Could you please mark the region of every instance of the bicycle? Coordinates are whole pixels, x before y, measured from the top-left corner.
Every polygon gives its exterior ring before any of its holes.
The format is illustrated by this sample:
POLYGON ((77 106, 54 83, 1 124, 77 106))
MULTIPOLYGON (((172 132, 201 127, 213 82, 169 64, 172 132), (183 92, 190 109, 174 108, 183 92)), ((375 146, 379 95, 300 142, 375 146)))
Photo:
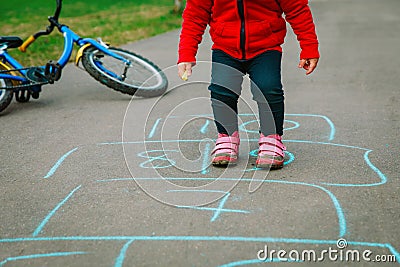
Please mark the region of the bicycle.
POLYGON ((39 98, 42 85, 52 84, 61 78, 62 70, 71 57, 74 44, 80 47, 75 58, 75 63, 78 67, 80 61, 85 70, 96 80, 110 88, 125 94, 143 97, 153 97, 161 95, 167 90, 168 82, 166 75, 156 64, 138 54, 118 48, 109 46, 100 39, 82 38, 65 25, 58 22, 62 7, 62 0, 56 0, 56 10, 53 16, 47 17, 50 24, 44 31, 40 31, 31 36, 24 42, 18 36, 0 36, 0 113, 11 103, 14 93, 17 102, 28 102, 31 96, 35 99, 39 98), (47 64, 43 66, 24 67, 8 53, 7 49, 18 48, 23 53, 38 37, 51 34, 55 27, 64 37, 64 48, 61 56, 57 61, 49 60, 47 64))

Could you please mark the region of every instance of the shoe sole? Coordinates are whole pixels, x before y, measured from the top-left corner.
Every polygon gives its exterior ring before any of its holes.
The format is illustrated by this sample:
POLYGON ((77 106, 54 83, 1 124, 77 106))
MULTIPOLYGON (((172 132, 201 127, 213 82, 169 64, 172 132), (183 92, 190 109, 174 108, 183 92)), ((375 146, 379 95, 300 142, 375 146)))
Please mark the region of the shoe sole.
POLYGON ((269 169, 274 170, 283 168, 283 163, 281 164, 256 164, 256 168, 265 169, 269 169))
POLYGON ((217 155, 219 156, 215 156, 212 162, 212 165, 218 167, 225 167, 229 165, 236 165, 237 163, 238 158, 228 157, 230 156, 224 155, 217 155))
POLYGON ((234 162, 225 160, 219 160, 221 161, 212 162, 212 165, 216 167, 224 167, 236 165, 238 163, 234 162))
MULTIPOLYGON (((268 169, 273 169, 271 170, 279 169, 283 168, 284 164, 284 163, 283 159, 282 161, 272 160, 272 162, 268 162, 258 163, 256 161, 256 166, 257 168, 268 169)), ((265 158, 264 161, 266 161, 265 158)))

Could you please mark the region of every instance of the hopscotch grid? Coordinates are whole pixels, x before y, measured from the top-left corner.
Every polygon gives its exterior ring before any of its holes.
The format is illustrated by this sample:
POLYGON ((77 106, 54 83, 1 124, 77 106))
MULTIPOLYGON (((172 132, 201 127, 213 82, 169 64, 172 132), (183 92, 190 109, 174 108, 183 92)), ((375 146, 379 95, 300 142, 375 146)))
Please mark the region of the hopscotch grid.
MULTIPOLYGON (((222 181, 239 181, 252 182, 273 183, 291 185, 300 185, 319 189, 327 194, 331 200, 336 210, 336 214, 338 218, 339 230, 339 239, 345 236, 347 229, 345 216, 342 208, 338 200, 334 194, 329 190, 322 186, 318 185, 300 182, 288 181, 274 180, 260 179, 238 178, 218 178, 222 181)), ((190 208, 200 210, 208 210, 217 212, 218 209, 212 208, 203 207, 185 206, 177 206, 180 208, 190 208)), ((131 180, 163 180, 167 178, 131 178, 131 180)), ((198 181, 209 180, 212 178, 189 178, 191 180, 198 181)), ((188 180, 188 178, 169 178, 168 180, 184 180, 188 180)), ((217 216, 215 212, 211 221, 215 221, 215 220, 220 214, 219 212, 217 216)), ((193 191, 201 191, 205 193, 208 192, 212 192, 209 190, 190 190, 193 191)), ((220 203, 222 203, 221 209, 227 200, 223 198, 220 203)), ((174 192, 183 191, 190 191, 188 190, 169 190, 174 192)), ((222 191, 219 193, 228 193, 222 191)), ((105 180, 97 180, 103 182, 105 180)), ((111 181, 117 181, 116 179, 111 181)), ((127 178, 123 179, 126 181, 127 178)), ((217 191, 211 191, 214 192, 219 192, 217 191)))
MULTIPOLYGON (((33 237, 29 238, 0 239, 0 243, 7 243, 33 241, 67 241, 71 240, 76 241, 95 240, 108 241, 127 241, 121 249, 120 253, 115 261, 115 266, 122 266, 126 252, 132 242, 140 240, 143 241, 229 241, 252 242, 290 243, 311 244, 336 244, 337 240, 326 240, 286 238, 258 237, 213 236, 108 236, 87 237, 83 236, 59 237, 36 237, 51 218, 57 211, 81 186, 78 186, 62 201, 50 212, 33 233, 33 237)), ((331 199, 337 213, 339 225, 339 237, 343 237, 346 233, 346 223, 343 211, 338 200, 333 193, 321 185, 327 186, 345 186, 349 187, 368 186, 375 186, 385 184, 387 180, 386 176, 374 165, 370 162, 369 155, 372 150, 365 148, 355 146, 325 142, 302 140, 283 140, 286 142, 326 145, 355 149, 364 150, 364 160, 369 167, 379 176, 381 182, 366 184, 337 184, 320 182, 320 185, 297 182, 270 180, 258 180, 260 182, 310 186, 324 191, 331 199)), ((211 221, 215 221, 223 212, 241 212, 245 213, 249 211, 225 209, 224 206, 229 196, 227 193, 221 200, 217 208, 182 206, 179 208, 185 208, 209 210, 214 212, 211 221)), ((386 248, 396 257, 396 261, 400 263, 400 255, 391 244, 383 243, 376 243, 352 241, 348 241, 348 244, 362 246, 386 248)), ((144 143, 175 142, 199 142, 203 140, 145 140, 143 141, 121 142, 109 142, 97 143, 98 146, 107 145, 124 145, 144 143)), ((318 117, 324 119, 330 127, 329 138, 330 142, 334 139, 336 131, 334 124, 328 117, 322 115, 310 114, 285 114, 285 116, 299 116, 318 117)), ((70 155, 77 151, 80 146, 72 149, 62 156, 49 171, 44 178, 50 178, 70 155)), ((109 179, 97 180, 97 182, 101 182, 124 181, 136 179, 149 180, 156 180, 161 178, 113 178, 109 179)), ((149 139, 153 138, 157 131, 161 118, 158 118, 148 136, 149 139)), ((168 180, 215 180, 215 178, 162 178, 168 180)), ((295 125, 284 130, 290 130, 298 128, 300 125, 297 121, 286 120, 284 121, 295 125)), ((210 121, 206 120, 200 131, 203 135, 207 132, 210 121)), ((226 180, 257 181, 257 179, 234 178, 222 178, 226 180)), ((239 266, 231 264, 239 264, 246 261, 239 261, 222 266, 239 266)), ((205 162, 209 159, 203 161, 203 167, 202 174, 206 174, 205 162)), ((256 139, 246 139, 242 141, 254 142, 259 141, 256 139)), ((240 114, 240 116, 254 116, 254 114, 240 114)), ((56 253, 49 253, 41 255, 56 255, 56 253)), ((71 253, 84 254, 87 252, 73 252, 71 253)), ((10 256, 7 260, 14 259, 10 256)), ((210 149, 207 145, 205 150, 210 149)), ((192 116, 197 117, 200 115, 193 115, 192 116)), ((202 116, 211 116, 203 114, 202 116)))
MULTIPOLYGON (((96 146, 113 145, 124 145, 150 143, 160 143, 167 142, 165 143, 180 142, 184 143, 187 142, 200 142, 203 140, 161 140, 163 141, 158 140, 154 140, 150 141, 146 140, 147 141, 137 141, 115 142, 109 142, 97 143, 96 146)), ((283 142, 294 143, 302 143, 320 145, 325 145, 341 147, 353 149, 357 149, 367 151, 374 151, 367 148, 360 147, 335 143, 323 142, 303 140, 297 140, 291 139, 293 140, 283 140, 283 142)), ((49 178, 53 175, 66 159, 69 156, 80 147, 76 147, 61 157, 44 178, 49 178)), ((241 142, 257 142, 259 139, 242 139, 241 142)), ((373 170, 380 170, 371 163, 369 166, 374 166, 373 170)))

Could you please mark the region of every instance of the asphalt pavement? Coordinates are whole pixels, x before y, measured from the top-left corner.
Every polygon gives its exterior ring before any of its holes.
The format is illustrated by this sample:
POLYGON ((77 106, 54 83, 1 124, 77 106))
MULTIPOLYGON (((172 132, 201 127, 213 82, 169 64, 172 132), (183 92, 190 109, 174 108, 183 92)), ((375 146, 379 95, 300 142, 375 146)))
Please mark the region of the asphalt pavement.
POLYGON ((248 79, 244 83, 239 109, 241 143, 239 164, 225 170, 210 166, 210 154, 216 134, 212 119, 207 87, 210 73, 210 38, 205 34, 193 76, 185 83, 177 77, 176 65, 179 30, 122 46, 150 59, 163 69, 169 80, 168 92, 160 98, 133 98, 108 89, 90 77, 85 71, 70 63, 63 71, 62 79, 53 85, 44 87, 40 98, 23 104, 14 102, 0 115, 0 266, 265 266, 269 265, 290 266, 398 266, 400 262, 400 142, 400 96, 399 92, 400 2, 396 0, 310 0, 320 42, 321 59, 316 72, 307 77, 297 68, 299 49, 294 33, 290 29, 285 42, 282 68, 286 107, 284 143, 287 147, 284 168, 276 171, 258 170, 254 166, 258 135, 255 104, 248 89, 248 79))

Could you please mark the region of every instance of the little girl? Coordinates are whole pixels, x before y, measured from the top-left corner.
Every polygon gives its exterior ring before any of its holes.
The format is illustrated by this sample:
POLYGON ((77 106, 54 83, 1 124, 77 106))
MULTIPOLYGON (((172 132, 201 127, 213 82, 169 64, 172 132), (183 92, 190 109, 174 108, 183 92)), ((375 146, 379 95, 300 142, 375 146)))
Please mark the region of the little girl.
POLYGON ((301 50, 298 67, 305 69, 307 75, 313 72, 317 65, 319 57, 318 42, 312 15, 307 0, 187 0, 184 12, 179 44, 178 74, 183 80, 192 74, 192 68, 196 63, 196 54, 206 27, 210 25, 210 34, 213 42, 212 51, 212 60, 211 83, 209 87, 211 94, 211 104, 218 133, 212 161, 214 166, 225 166, 236 163, 238 158, 238 149, 240 141, 238 131, 237 106, 244 74, 249 74, 252 95, 258 106, 260 128, 259 149, 256 164, 257 168, 279 168, 283 167, 285 147, 282 142, 284 115, 284 94, 281 79, 281 70, 282 46, 286 33, 286 21, 290 24, 299 42, 301 50))

